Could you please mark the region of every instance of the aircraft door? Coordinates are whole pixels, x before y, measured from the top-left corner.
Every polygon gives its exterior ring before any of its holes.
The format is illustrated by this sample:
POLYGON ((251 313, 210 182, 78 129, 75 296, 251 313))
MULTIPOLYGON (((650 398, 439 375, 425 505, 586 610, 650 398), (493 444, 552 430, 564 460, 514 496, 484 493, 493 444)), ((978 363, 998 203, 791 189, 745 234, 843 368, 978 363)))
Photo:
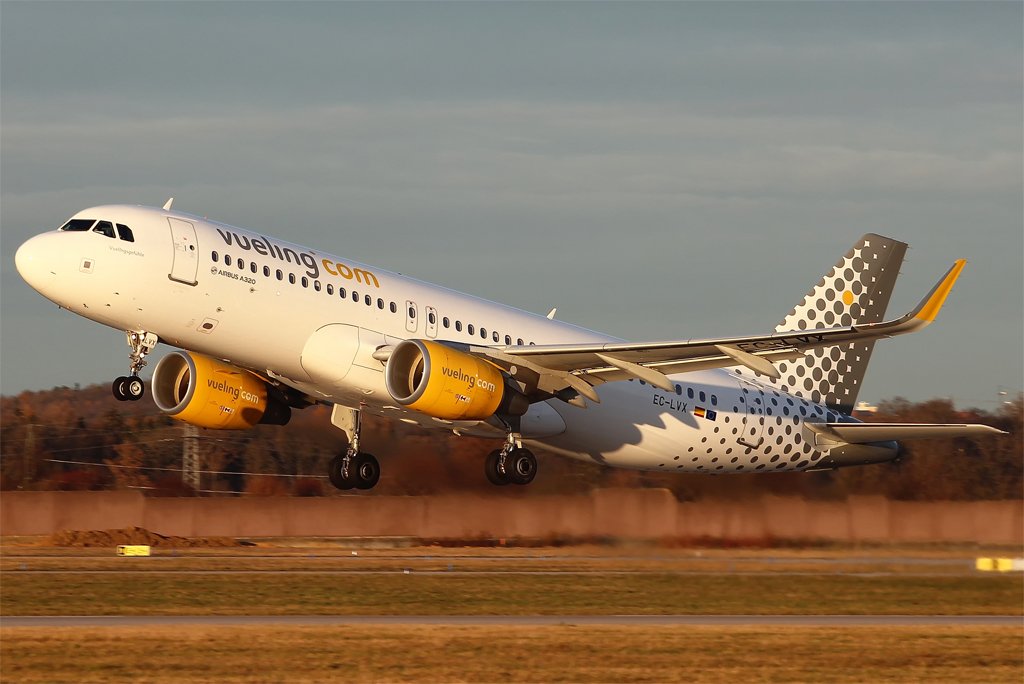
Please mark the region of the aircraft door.
POLYGON ((752 448, 758 448, 763 441, 763 433, 765 422, 765 395, 760 386, 742 380, 740 381, 741 397, 745 410, 741 432, 738 440, 739 444, 752 448))
POLYGON ((415 302, 407 300, 406 303, 406 328, 408 332, 413 333, 417 332, 418 322, 417 320, 418 316, 418 310, 415 302))
POLYGON ((436 308, 429 306, 425 306, 426 320, 426 336, 432 339, 437 337, 438 329, 438 318, 436 308))
POLYGON ((173 244, 173 259, 169 276, 171 280, 194 286, 197 282, 199 255, 195 228, 192 223, 174 218, 168 218, 173 244))

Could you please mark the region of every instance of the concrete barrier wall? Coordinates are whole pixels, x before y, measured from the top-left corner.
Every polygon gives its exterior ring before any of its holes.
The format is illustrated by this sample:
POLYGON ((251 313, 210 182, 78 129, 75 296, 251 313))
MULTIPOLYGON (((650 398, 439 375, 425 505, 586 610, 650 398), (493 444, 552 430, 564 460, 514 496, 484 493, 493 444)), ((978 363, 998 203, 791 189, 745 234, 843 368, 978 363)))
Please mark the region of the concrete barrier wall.
POLYGON ((253 537, 294 536, 405 536, 431 539, 538 538, 708 539, 737 542, 761 542, 769 540, 860 542, 959 542, 998 545, 1024 545, 1024 501, 940 502, 900 502, 877 497, 852 497, 845 501, 811 501, 790 497, 768 497, 739 501, 714 500, 679 503, 667 489, 606 489, 579 496, 515 497, 465 494, 415 497, 350 496, 323 498, 147 498, 136 492, 4 492, 0 497, 0 535, 46 535, 61 530, 99 530, 138 526, 163 535, 253 537))

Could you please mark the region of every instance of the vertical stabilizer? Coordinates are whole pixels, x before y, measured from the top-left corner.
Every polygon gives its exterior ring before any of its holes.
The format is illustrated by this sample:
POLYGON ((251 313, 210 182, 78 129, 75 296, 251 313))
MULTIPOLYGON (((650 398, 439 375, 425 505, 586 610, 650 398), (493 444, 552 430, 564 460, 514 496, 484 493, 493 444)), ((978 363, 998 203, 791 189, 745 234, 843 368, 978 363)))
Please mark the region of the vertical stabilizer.
MULTIPOLYGON (((803 299, 776 328, 778 332, 849 326, 882 321, 908 244, 874 234, 866 234, 858 241, 806 295, 803 299)), ((783 376, 775 384, 784 390, 814 402, 823 402, 830 407, 847 414, 852 411, 873 349, 874 341, 815 349, 800 360, 778 363, 778 369, 783 376)))

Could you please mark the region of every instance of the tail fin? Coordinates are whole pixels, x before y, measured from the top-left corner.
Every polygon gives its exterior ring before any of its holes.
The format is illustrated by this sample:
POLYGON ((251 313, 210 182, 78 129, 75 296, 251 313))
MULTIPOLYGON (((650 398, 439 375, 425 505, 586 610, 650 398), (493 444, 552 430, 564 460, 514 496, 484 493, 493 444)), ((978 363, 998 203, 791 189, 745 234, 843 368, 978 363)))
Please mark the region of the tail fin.
MULTIPOLYGON (((780 332, 855 325, 882 322, 908 245, 876 234, 866 234, 832 268, 775 329, 780 332)), ((776 382, 782 389, 815 402, 823 402, 830 407, 843 413, 852 412, 874 345, 873 341, 815 349, 802 359, 777 364, 782 377, 776 382)))

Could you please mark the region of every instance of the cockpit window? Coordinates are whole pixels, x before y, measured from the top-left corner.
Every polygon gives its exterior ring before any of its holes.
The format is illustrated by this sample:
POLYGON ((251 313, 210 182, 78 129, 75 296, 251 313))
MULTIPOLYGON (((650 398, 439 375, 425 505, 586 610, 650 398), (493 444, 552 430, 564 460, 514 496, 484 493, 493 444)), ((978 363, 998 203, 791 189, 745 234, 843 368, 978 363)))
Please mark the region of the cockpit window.
POLYGON ((60 231, 87 231, 96 223, 96 219, 70 219, 64 226, 60 228, 60 231))
POLYGON ((124 241, 130 242, 134 242, 134 238, 133 233, 129 227, 125 225, 121 224, 116 225, 119 238, 124 241))
POLYGON ((93 231, 104 235, 111 238, 115 238, 114 228, 111 222, 107 221, 99 221, 93 229, 93 231))

